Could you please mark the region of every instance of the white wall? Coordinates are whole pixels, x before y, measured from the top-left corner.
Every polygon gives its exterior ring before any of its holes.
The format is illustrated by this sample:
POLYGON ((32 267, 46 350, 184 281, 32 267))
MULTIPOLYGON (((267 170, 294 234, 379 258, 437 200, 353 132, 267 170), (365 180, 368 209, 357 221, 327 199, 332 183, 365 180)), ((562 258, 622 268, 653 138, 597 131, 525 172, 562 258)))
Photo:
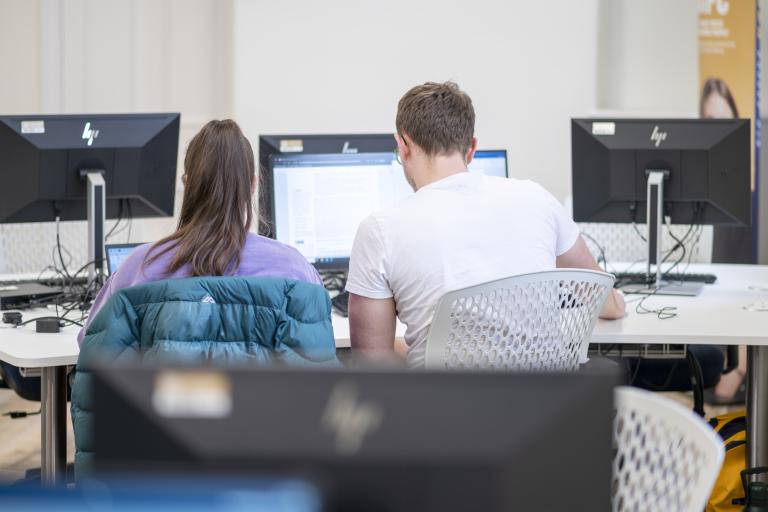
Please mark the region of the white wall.
MULTIPOLYGON (((182 111, 181 156, 191 135, 208 119, 235 114, 251 137, 268 132, 392 132, 397 99, 412 85, 428 80, 455 79, 473 97, 478 115, 477 131, 482 146, 508 148, 512 176, 536 178, 562 199, 570 192, 569 117, 607 111, 641 115, 694 115, 696 110, 697 56, 696 17, 697 0, 557 0, 549 2, 479 0, 470 6, 456 0, 395 0, 385 3, 362 0, 297 0, 293 2, 238 0, 0 0, 0 114, 73 112, 182 111)), ((172 230, 173 219, 135 222, 133 240, 152 240, 172 230)), ((0 226, 0 271, 3 244, 16 244, 7 236, 9 229, 19 236, 31 237, 29 226, 0 226)), ((768 114, 767 51, 763 51, 762 112, 768 114)), ((763 47, 768 46, 767 0, 761 0, 763 47)), ((44 246, 50 239, 51 225, 41 225, 34 235, 44 246)), ((64 227, 72 246, 77 246, 82 226, 64 227)))
POLYGON ((477 116, 477 134, 482 148, 507 148, 511 176, 536 179, 561 199, 570 191, 569 117, 583 115, 594 108, 596 80, 597 0, 532 2, 520 0, 477 0, 470 5, 459 0, 393 0, 386 2, 352 0, 300 1, 291 2, 234 0, 234 112, 250 137, 271 133, 393 132, 397 100, 412 86, 427 81, 456 80, 473 98, 477 116))
POLYGON ((39 0, 0 0, 0 105, 2 114, 15 114, 39 110, 41 82, 40 77, 40 65, 41 40, 39 20, 41 13, 39 0))
POLYGON ((599 109, 640 115, 644 114, 696 116, 698 112, 698 0, 599 0, 599 37, 597 67, 597 105, 599 109))
MULTIPOLYGON (((231 116, 232 62, 231 32, 232 14, 231 0, 0 0, 0 113, 47 113, 181 112, 179 170, 189 140, 208 119, 231 116)), ((0 260, 3 247, 27 247, 29 251, 6 250, 6 263, 0 262, 0 271, 37 271, 49 262, 54 229, 51 223, 0 226, 0 260)), ((176 224, 173 218, 134 220, 132 231, 132 241, 155 240, 171 232, 176 224)), ((83 222, 63 223, 62 238, 77 262, 85 260, 85 226, 83 222)), ((181 200, 179 183, 177 187, 177 210, 181 200)))

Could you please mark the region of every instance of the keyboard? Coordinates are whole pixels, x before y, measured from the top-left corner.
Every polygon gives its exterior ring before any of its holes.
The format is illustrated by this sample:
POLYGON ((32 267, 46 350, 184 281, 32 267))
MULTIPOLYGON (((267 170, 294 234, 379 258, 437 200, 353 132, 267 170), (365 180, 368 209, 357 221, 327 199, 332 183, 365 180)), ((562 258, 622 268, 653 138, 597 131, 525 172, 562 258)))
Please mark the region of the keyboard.
MULTIPOLYGON (((684 282, 701 282, 707 284, 714 284, 717 280, 717 276, 712 274, 688 273, 677 273, 673 272, 672 274, 662 274, 662 278, 669 281, 684 282)), ((617 284, 629 284, 627 283, 638 284, 649 282, 645 272, 619 272, 615 274, 617 284)), ((655 274, 652 274, 650 282, 655 282, 655 274)))
POLYGON ((332 306, 341 316, 346 317, 348 316, 348 304, 349 294, 346 292, 342 292, 337 295, 331 299, 332 306))
MULTIPOLYGON (((8 275, 4 275, 2 280, 0 278, 0 287, 5 286, 14 286, 26 284, 39 284, 45 286, 60 287, 62 284, 62 279, 57 277, 29 278, 21 276, 17 278, 11 277, 8 275)), ((90 280, 86 277, 82 277, 80 276, 71 280, 66 279, 66 285, 80 286, 87 285, 90 280)))

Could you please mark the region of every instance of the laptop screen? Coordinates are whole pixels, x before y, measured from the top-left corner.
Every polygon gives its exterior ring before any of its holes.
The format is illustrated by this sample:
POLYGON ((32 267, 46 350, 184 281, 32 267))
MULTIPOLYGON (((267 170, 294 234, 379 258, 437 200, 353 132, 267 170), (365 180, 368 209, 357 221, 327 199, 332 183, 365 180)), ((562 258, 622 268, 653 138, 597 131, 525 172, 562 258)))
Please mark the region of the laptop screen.
POLYGON ((138 246, 143 244, 137 243, 132 244, 114 244, 105 246, 108 271, 109 276, 110 275, 114 274, 130 253, 138 246))

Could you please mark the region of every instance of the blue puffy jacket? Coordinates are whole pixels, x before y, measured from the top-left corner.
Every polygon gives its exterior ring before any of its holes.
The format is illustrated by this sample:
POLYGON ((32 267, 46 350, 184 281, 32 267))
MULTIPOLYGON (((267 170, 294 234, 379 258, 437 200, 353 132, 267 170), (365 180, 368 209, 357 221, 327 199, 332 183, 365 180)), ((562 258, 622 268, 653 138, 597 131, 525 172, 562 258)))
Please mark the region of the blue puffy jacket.
POLYGON ((83 340, 73 380, 71 407, 76 446, 75 467, 77 476, 89 467, 93 453, 93 399, 90 389, 89 365, 144 361, 235 363, 239 364, 338 365, 331 321, 331 307, 327 292, 319 285, 284 278, 199 277, 158 281, 121 290, 109 299, 91 323, 83 340))

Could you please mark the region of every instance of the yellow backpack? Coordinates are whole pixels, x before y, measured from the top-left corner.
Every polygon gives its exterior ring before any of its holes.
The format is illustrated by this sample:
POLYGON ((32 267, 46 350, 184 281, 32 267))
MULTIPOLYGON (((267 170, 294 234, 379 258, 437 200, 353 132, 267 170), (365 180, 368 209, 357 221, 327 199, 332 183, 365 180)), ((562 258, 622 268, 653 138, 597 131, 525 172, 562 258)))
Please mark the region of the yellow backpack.
POLYGON ((714 485, 713 490, 706 508, 706 512, 740 512, 744 509, 744 504, 733 504, 733 500, 743 500, 745 495, 740 472, 746 468, 746 412, 742 410, 712 418, 709 423, 722 438, 725 446, 725 456, 720 473, 714 485))

